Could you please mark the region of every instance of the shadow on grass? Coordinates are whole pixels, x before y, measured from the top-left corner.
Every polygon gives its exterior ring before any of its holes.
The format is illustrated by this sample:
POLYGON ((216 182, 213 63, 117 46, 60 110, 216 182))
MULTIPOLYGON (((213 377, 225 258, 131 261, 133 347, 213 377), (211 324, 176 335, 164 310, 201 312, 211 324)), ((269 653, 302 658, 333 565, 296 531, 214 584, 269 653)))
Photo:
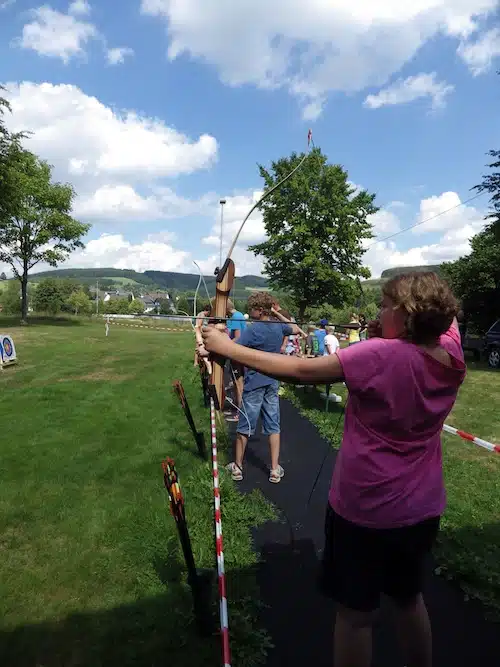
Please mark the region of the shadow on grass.
MULTIPOLYGON (((219 667, 221 663, 221 646, 218 628, 218 601, 216 584, 214 585, 212 610, 214 634, 204 639, 197 631, 193 611, 193 602, 189 586, 185 582, 185 575, 177 562, 158 557, 153 564, 165 586, 165 592, 110 609, 72 614, 62 619, 0 630, 0 664, 5 667, 163 667, 168 664, 177 667, 219 667)), ((229 612, 231 645, 234 661, 239 667, 256 667, 264 664, 269 644, 267 637, 255 624, 258 610, 255 567, 227 572, 227 587, 230 600, 229 612)))
POLYGON ((189 589, 178 584, 170 584, 166 593, 111 609, 87 613, 75 613, 59 621, 22 626, 9 631, 4 629, 0 634, 0 663, 4 667, 111 667, 125 666, 149 667, 170 664, 185 667, 198 664, 218 665, 218 649, 215 636, 204 641, 196 637, 190 611, 190 596, 189 589))
POLYGON ((457 529, 450 528, 445 525, 441 529, 436 550, 436 558, 443 575, 448 578, 468 596, 483 603, 485 617, 500 623, 500 522, 487 524, 482 526, 467 526, 457 529))
POLYGON ((0 316, 0 325, 3 329, 16 328, 20 326, 35 326, 40 325, 49 326, 64 327, 81 326, 83 321, 75 317, 62 317, 39 316, 29 317, 28 320, 27 325, 23 325, 19 317, 4 316, 0 316))

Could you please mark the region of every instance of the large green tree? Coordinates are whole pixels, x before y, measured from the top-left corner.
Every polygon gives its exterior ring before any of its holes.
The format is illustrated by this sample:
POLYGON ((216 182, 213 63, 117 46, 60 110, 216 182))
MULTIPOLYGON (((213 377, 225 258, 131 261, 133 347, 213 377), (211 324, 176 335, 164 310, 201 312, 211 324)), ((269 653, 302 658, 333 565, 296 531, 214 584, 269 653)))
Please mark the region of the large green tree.
POLYGON ((11 203, 0 219, 0 261, 8 263, 21 284, 22 306, 22 319, 26 322, 28 310, 27 291, 29 271, 41 261, 53 266, 65 260, 72 251, 83 246, 81 239, 91 227, 74 219, 71 215, 74 193, 72 185, 52 182, 51 166, 27 150, 18 150, 17 158, 8 164, 6 175, 8 180, 11 203))
MULTIPOLYGON (((347 172, 339 165, 328 164, 327 157, 316 147, 309 155, 300 169, 261 206, 268 240, 249 248, 256 254, 264 257, 264 269, 272 286, 293 296, 298 308, 298 318, 303 319, 306 309, 326 303, 339 308, 359 290, 359 278, 370 278, 370 272, 363 264, 363 240, 372 238, 372 228, 368 217, 378 210, 374 203, 375 195, 357 189, 349 182, 347 172)), ((298 165, 304 155, 293 154, 272 163, 270 171, 260 166, 260 173, 267 189, 281 180, 298 165)))

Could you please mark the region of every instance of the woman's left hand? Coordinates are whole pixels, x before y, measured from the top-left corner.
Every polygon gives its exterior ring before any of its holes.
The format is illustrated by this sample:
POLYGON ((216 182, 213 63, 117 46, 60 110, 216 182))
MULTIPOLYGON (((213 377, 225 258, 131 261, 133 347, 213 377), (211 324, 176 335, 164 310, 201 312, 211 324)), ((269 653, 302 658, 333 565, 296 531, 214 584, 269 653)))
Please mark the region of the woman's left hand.
POLYGON ((234 344, 225 332, 217 329, 217 325, 211 325, 203 327, 202 332, 203 340, 205 349, 209 352, 219 356, 228 356, 230 349, 234 344))

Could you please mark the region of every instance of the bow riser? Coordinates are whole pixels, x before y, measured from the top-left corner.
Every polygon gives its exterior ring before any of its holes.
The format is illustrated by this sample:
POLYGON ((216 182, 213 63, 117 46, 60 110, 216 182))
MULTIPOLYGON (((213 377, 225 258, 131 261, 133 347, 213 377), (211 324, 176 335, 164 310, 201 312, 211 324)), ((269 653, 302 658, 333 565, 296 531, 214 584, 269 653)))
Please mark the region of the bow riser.
MULTIPOLYGON (((216 271, 216 295, 215 302, 210 317, 211 324, 218 326, 224 330, 226 327, 225 320, 227 313, 227 302, 234 282, 235 268, 234 262, 228 257, 222 267, 216 271)), ((224 373, 225 359, 212 358, 212 371, 210 379, 209 390, 210 396, 214 401, 215 409, 218 411, 222 410, 225 402, 224 379, 224 373)))

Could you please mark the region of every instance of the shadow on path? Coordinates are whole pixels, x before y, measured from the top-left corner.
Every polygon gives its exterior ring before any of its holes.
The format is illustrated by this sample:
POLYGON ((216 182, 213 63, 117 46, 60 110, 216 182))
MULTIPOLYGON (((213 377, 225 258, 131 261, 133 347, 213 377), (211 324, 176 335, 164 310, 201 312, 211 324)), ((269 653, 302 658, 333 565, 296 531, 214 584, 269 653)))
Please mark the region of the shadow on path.
MULTIPOLYGON (((268 483, 269 452, 266 437, 260 436, 252 437, 247 450, 242 488, 245 493, 257 487, 281 511, 280 523, 268 523, 254 532, 255 545, 262 557, 258 577, 263 604, 262 622, 271 634, 275 648, 269 653, 267 667, 297 667, 309 664, 319 667, 332 667, 332 634, 334 614, 333 605, 318 592, 316 585, 318 563, 323 545, 323 523, 330 480, 336 454, 313 426, 287 401, 281 401, 282 451, 281 461, 286 473, 282 483, 275 485, 268 483), (323 460, 324 466, 308 507, 307 501, 323 460)), ((450 583, 434 575, 432 563, 429 563, 426 597, 433 625, 435 667, 498 667, 500 663, 500 625, 486 620, 481 605, 475 602, 465 602, 463 593, 450 583)), ((390 620, 390 605, 386 602, 375 627, 373 667, 404 667, 390 620)))

